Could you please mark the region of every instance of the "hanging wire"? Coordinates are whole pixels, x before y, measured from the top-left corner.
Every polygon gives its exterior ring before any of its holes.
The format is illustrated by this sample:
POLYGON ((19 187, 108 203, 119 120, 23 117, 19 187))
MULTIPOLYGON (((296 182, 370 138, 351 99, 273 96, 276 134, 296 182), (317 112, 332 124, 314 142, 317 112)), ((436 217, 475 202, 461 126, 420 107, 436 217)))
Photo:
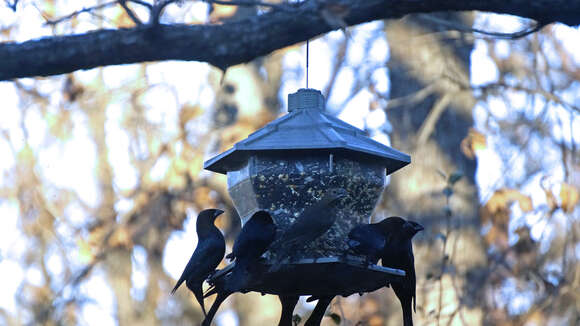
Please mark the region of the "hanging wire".
POLYGON ((309 38, 306 43, 306 89, 308 89, 308 79, 309 61, 309 38))

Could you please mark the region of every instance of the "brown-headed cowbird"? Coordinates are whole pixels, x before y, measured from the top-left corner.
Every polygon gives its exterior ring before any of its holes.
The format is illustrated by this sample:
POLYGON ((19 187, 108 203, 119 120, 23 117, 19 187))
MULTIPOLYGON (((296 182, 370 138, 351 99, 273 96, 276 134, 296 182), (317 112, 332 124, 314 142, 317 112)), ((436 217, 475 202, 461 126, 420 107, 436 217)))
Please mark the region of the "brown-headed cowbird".
POLYGON ((227 256, 235 260, 234 266, 230 273, 216 283, 212 289, 205 294, 205 297, 217 293, 217 296, 205 318, 202 325, 209 326, 222 302, 230 295, 235 292, 243 290, 250 279, 250 272, 253 266, 268 248, 275 238, 276 232, 276 227, 270 214, 265 211, 255 212, 244 226, 236 239, 232 253, 227 256))
POLYGON ((384 223, 386 243, 381 253, 381 261, 383 266, 404 270, 406 274, 402 282, 392 282, 391 286, 400 302, 402 309, 404 326, 413 326, 412 313, 412 308, 416 313, 416 280, 413 250, 411 241, 415 234, 424 229, 420 224, 412 221, 407 221, 400 217, 388 217, 384 223))
POLYGON ((299 296, 288 296, 278 295, 282 308, 280 320, 278 326, 293 326, 293 312, 296 305, 299 299, 299 296))
POLYGON ((319 298, 317 304, 314 309, 307 321, 305 322, 304 326, 318 326, 320 325, 323 318, 325 316, 326 310, 329 305, 333 299, 335 297, 332 296, 328 297, 323 297, 319 298))
POLYGON ((196 230, 198 237, 198 243, 180 278, 171 292, 173 294, 185 280, 187 286, 194 294, 205 316, 206 313, 203 300, 202 283, 212 273, 219 264, 223 258, 225 253, 225 241, 221 232, 214 224, 216 218, 224 212, 218 209, 206 209, 199 214, 196 223, 196 230))
POLYGON ((333 225, 337 217, 333 209, 339 203, 340 199, 347 197, 348 195, 347 191, 341 188, 329 188, 319 201, 306 208, 303 212, 296 220, 282 235, 279 241, 275 243, 276 248, 280 247, 285 248, 284 254, 279 255, 282 257, 288 256, 298 249, 302 247, 321 236, 333 225))

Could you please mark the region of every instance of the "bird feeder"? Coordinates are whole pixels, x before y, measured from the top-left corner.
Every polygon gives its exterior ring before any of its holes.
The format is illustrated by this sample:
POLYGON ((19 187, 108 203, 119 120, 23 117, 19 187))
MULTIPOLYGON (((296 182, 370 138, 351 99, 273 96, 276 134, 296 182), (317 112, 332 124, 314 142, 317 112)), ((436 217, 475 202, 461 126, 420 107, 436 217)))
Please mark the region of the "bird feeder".
MULTIPOLYGON (((345 189, 349 194, 336 208, 337 220, 325 235, 307 244, 292 257, 306 265, 296 270, 321 268, 315 264, 334 264, 340 268, 341 258, 347 249, 347 235, 355 225, 370 222, 370 217, 385 187, 386 176, 410 163, 410 156, 371 139, 361 130, 325 113, 325 100, 320 91, 312 89, 302 89, 288 96, 288 113, 258 130, 226 151, 206 161, 203 168, 218 173, 227 174, 228 190, 243 223, 258 210, 266 210, 270 212, 280 232, 284 232, 307 207, 318 201, 328 188, 337 187, 345 189)), ((267 252, 267 260, 276 260, 276 252, 267 252)))

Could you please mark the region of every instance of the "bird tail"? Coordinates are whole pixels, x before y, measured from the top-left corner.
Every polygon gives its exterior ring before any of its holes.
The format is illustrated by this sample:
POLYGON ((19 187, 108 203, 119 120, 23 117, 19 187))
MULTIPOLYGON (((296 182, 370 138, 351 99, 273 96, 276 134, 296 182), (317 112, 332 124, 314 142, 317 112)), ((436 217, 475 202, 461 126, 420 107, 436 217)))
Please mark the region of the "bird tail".
POLYGON ((183 279, 180 279, 176 284, 172 290, 171 293, 172 296, 184 281, 183 279))
POLYGON ((405 304, 402 308, 403 312, 403 325, 406 326, 413 326, 413 324, 412 313, 410 305, 409 306, 405 306, 405 304))
POLYGON ((413 326, 412 311, 413 304, 412 301, 413 300, 412 295, 404 285, 393 283, 391 286, 400 302, 402 308, 403 316, 403 326, 413 326))
POLYGON ((199 287, 195 286, 197 287, 192 288, 192 292, 194 293, 195 297, 199 304, 201 308, 204 315, 205 317, 207 314, 205 309, 203 292, 202 287, 200 282, 199 287))

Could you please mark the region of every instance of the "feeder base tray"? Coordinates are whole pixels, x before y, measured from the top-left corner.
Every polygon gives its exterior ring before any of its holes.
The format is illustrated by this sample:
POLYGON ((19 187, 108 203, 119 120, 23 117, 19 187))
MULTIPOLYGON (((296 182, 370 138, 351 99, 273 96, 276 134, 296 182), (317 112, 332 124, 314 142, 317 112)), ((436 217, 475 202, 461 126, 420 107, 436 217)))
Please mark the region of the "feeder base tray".
MULTIPOLYGON (((243 292, 253 291, 263 293, 288 296, 293 295, 310 295, 315 297, 342 296, 348 296, 355 293, 361 293, 371 292, 388 285, 393 282, 401 282, 405 274, 405 271, 366 263, 356 257, 346 256, 342 257, 328 257, 316 259, 303 259, 293 262, 283 263, 276 267, 266 262, 257 264, 252 268, 249 282, 243 292)), ((208 282, 212 283, 228 274, 233 268, 234 263, 215 273, 208 282)))

